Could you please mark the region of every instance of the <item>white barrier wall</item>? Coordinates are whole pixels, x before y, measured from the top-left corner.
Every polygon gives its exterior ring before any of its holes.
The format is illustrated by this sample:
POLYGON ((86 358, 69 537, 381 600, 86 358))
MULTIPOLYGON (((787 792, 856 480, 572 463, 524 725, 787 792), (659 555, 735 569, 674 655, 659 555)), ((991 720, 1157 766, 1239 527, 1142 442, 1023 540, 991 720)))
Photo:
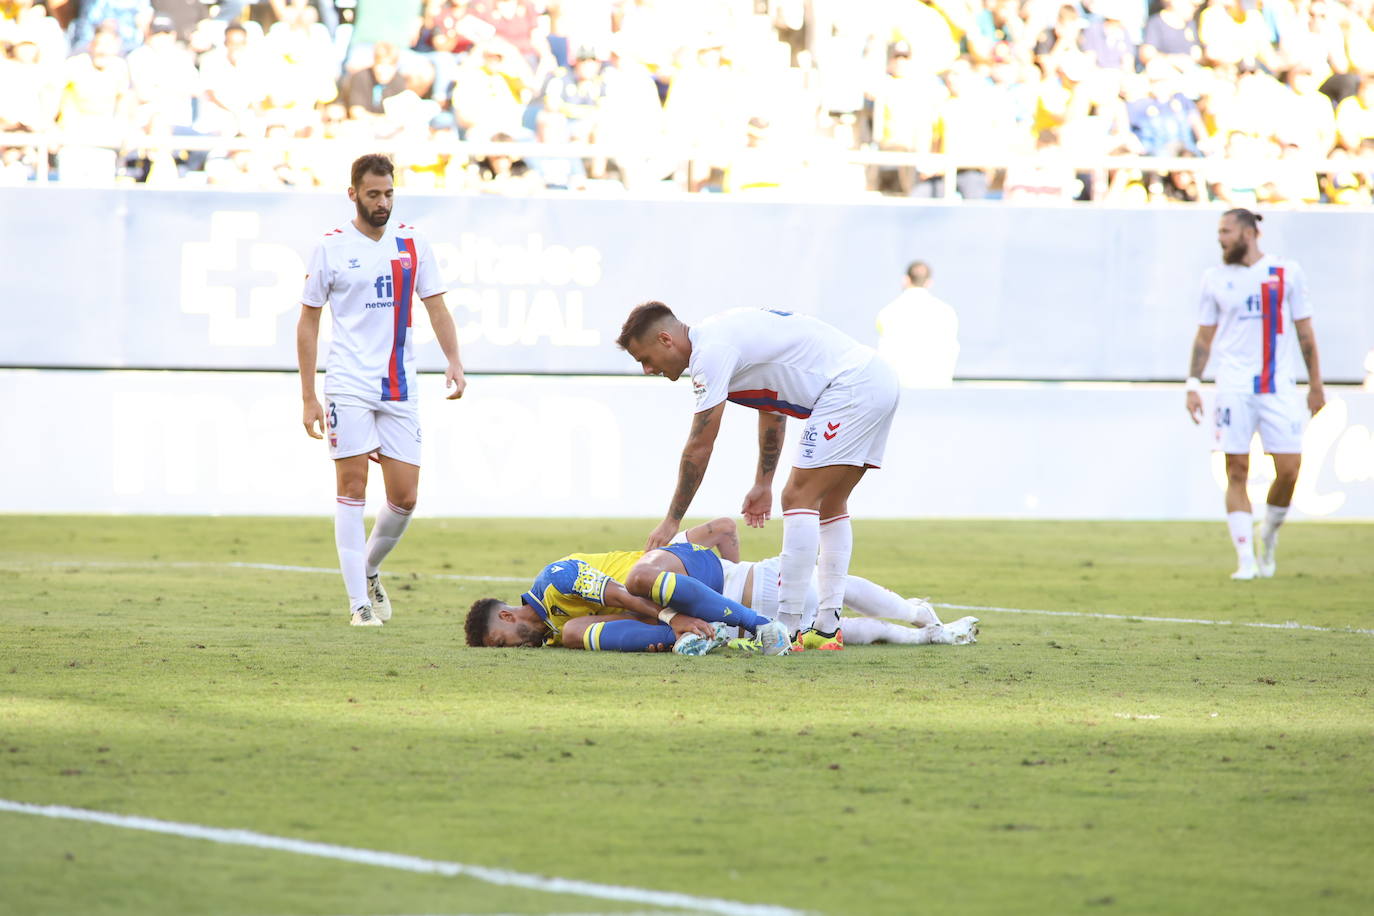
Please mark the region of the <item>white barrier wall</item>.
MULTIPOLYGON (((0 370, 0 403, 6 404, 6 447, 0 450, 0 511, 201 514, 330 514, 333 510, 333 477, 324 443, 304 435, 295 374, 267 373, 0 370)), ((1222 475, 1210 452, 1210 431, 1187 420, 1181 386, 987 383, 905 393, 883 470, 870 473, 850 504, 855 517, 1216 518, 1222 514, 1222 475)), ((474 376, 462 401, 444 402, 441 377, 421 377, 424 456, 419 513, 428 516, 661 516, 671 495, 693 405, 689 383, 652 378, 474 376)), ((1330 403, 1306 431, 1304 467, 1295 500, 1295 517, 1374 518, 1374 392, 1345 386, 1329 388, 1330 403)), ((731 405, 706 479, 693 505, 692 517, 737 513, 756 461, 756 413, 731 405)), ((1252 496, 1262 500, 1268 462, 1255 459, 1252 496)), ((368 501, 379 504, 382 481, 374 474, 368 501)))
MULTIPOLYGON (((1218 260, 1215 209, 920 204, 888 201, 836 204, 731 199, 650 200, 400 194, 394 220, 418 224, 431 239, 469 370, 493 373, 636 374, 636 365, 612 345, 626 314, 637 301, 663 298, 689 323, 735 305, 779 307, 824 318, 869 345, 877 342, 874 315, 898 293, 907 263, 921 257, 934 267, 934 290, 959 312, 958 377, 986 379, 1182 380, 1196 327, 1199 277, 1218 260)), ((344 193, 263 193, 137 189, 0 188, 0 249, 7 265, 5 295, 0 298, 0 366, 74 368, 294 369, 294 331, 307 259, 324 232, 354 216, 344 193)), ((1308 278, 1326 380, 1361 383, 1374 340, 1374 225, 1370 213, 1333 209, 1271 213, 1264 223, 1264 250, 1298 259, 1308 278)), ((413 336, 421 369, 441 369, 444 361, 426 320, 419 319, 413 336)))

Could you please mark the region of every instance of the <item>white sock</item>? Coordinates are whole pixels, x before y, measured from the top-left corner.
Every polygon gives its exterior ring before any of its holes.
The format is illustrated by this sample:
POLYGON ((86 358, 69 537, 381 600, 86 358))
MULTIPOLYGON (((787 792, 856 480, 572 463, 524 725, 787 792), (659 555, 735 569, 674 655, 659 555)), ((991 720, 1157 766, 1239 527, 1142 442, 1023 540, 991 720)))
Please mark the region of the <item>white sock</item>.
POLYGON ((939 625, 940 621, 933 611, 923 606, 915 606, 894 592, 859 576, 850 575, 846 577, 844 604, 854 611, 867 617, 894 619, 923 626, 939 625))
POLYGON ((1276 542, 1278 530, 1284 522, 1288 513, 1289 507, 1266 504, 1265 511, 1265 516, 1260 528, 1260 536, 1271 546, 1276 542))
POLYGON ((339 496, 336 502, 335 537, 340 566, 351 608, 355 609, 369 604, 364 569, 365 532, 364 515, 364 500, 339 496))
POLYGON ((803 616, 799 614, 785 613, 779 612, 775 614, 775 618, 784 624, 788 629, 788 633, 795 634, 802 628, 803 616))
POLYGON ((407 528, 411 517, 411 510, 403 510, 388 502, 376 517, 367 546, 366 566, 365 570, 368 578, 377 575, 382 562, 395 546, 407 528))
POLYGON ((884 642, 902 644, 928 644, 938 631, 938 627, 932 626, 913 628, 890 622, 871 618, 846 618, 843 626, 845 642, 849 645, 866 645, 878 642, 884 642))
POLYGON ((1255 562, 1253 543, 1253 523, 1252 512, 1230 512, 1227 516, 1227 523, 1237 555, 1239 563, 1242 568, 1254 566, 1255 562))
POLYGON ((779 584, 778 595, 779 613, 801 615, 805 609, 806 597, 813 573, 816 569, 819 540, 819 512, 809 509, 794 509, 783 512, 783 539, 779 562, 779 584))
POLYGON ((839 626, 840 612, 844 603, 846 582, 853 546, 852 526, 849 514, 844 514, 819 521, 819 552, 817 568, 818 588, 818 609, 815 627, 820 632, 831 633, 839 626))

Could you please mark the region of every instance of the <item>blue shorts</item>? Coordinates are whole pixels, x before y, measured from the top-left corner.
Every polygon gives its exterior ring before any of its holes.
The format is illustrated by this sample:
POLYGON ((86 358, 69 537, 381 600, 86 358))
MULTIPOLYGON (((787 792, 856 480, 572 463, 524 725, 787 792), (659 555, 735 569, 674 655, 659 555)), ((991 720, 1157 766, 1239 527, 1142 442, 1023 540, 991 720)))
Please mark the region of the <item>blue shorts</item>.
POLYGON ((700 582, 716 592, 721 592, 724 584, 723 568, 717 554, 709 548, 689 543, 676 543, 660 548, 677 556, 683 564, 687 576, 700 582))

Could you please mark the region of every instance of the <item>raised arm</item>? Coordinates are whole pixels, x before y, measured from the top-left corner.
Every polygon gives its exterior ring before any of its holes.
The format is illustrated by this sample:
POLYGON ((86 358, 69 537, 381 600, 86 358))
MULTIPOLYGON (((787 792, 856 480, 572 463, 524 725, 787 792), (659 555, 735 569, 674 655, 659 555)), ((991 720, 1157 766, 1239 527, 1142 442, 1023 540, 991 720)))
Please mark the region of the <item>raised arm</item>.
POLYGON ((759 456, 754 486, 747 493, 743 503, 742 511, 747 524, 753 527, 763 527, 771 516, 772 492, 772 480, 779 460, 786 421, 785 415, 759 411, 759 456))
POLYGON ((1186 406, 1189 414, 1195 424, 1199 424, 1204 414, 1203 404, 1198 386, 1201 375, 1207 364, 1216 329, 1216 325, 1199 325, 1193 345, 1190 362, 1188 386, 1186 394, 1186 406))
POLYGON ((1312 415, 1318 413, 1325 404, 1324 389, 1320 367, 1318 350, 1311 318, 1297 319, 1294 324, 1303 358, 1308 371, 1309 379, 1308 406, 1312 415))
POLYGON ((646 543, 645 550, 652 550, 667 544, 680 528, 681 521, 687 512, 706 471, 720 427, 725 401, 713 407, 694 414, 689 435, 681 456, 678 481, 670 507, 664 519, 651 533, 646 543))

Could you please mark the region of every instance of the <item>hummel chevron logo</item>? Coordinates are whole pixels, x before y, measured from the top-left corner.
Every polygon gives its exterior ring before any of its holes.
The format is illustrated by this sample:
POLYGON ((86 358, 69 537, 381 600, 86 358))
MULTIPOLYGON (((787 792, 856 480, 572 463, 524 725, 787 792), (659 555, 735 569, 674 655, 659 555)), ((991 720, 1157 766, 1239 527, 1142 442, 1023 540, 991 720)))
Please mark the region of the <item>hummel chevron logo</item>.
POLYGON ((827 427, 828 431, 824 432, 823 435, 826 440, 831 440, 836 437, 839 428, 841 424, 839 423, 827 423, 827 427))

